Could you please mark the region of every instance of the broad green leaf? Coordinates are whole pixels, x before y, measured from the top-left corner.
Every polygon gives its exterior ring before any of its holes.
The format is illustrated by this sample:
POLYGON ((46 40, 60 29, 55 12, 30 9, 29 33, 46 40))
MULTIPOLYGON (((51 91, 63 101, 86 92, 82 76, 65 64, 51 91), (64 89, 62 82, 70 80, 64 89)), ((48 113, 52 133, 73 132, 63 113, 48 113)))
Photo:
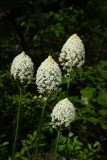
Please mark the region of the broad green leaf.
POLYGON ((32 142, 34 141, 34 137, 30 134, 27 134, 27 136, 31 143, 32 142))
POLYGON ((70 101, 75 102, 79 102, 80 101, 78 97, 79 96, 72 96, 68 97, 70 101))
POLYGON ((91 113, 89 114, 95 115, 95 110, 93 109, 89 106, 90 107, 86 106, 88 107, 84 107, 80 112, 81 115, 82 113, 82 115, 86 113, 91 113))
POLYGON ((26 151, 28 151, 28 147, 26 146, 22 148, 21 151, 22 156, 25 152, 26 151))
POLYGON ((99 144, 99 142, 95 142, 93 146, 94 147, 98 146, 99 144))
POLYGON ((106 65, 107 67, 107 61, 103 60, 102 60, 99 65, 100 70, 101 69, 105 67, 106 65))
POLYGON ((39 144, 40 147, 46 146, 44 145, 47 143, 42 143, 44 144, 39 144))
POLYGON ((107 109, 103 109, 99 110, 99 113, 102 115, 107 115, 107 109))
POLYGON ((102 129, 107 130, 107 124, 106 124, 102 121, 100 121, 102 129))
POLYGON ((3 147, 9 144, 9 142, 5 142, 1 144, 0 147, 3 147))
POLYGON ((61 151, 65 150, 66 145, 65 147, 65 145, 59 145, 59 151, 61 151))
POLYGON ((83 97, 88 97, 86 98, 91 99, 93 95, 93 94, 96 90, 96 89, 88 86, 87 87, 81 90, 80 93, 81 93, 83 97))
POLYGON ((89 117, 88 119, 87 117, 87 121, 91 122, 95 125, 96 125, 98 121, 99 120, 93 117, 89 117))
POLYGON ((69 135, 67 136, 72 137, 74 134, 71 132, 69 132, 69 135))
POLYGON ((21 153, 17 152, 15 154, 15 158, 17 158, 21 156, 21 153))
POLYGON ((77 71, 77 72, 80 78, 81 77, 82 77, 83 72, 82 68, 79 68, 77 71))
POLYGON ((92 150, 92 148, 91 144, 88 143, 88 149, 91 150, 92 150))
POLYGON ((105 92, 102 88, 102 91, 101 89, 97 98, 97 102, 102 105, 107 105, 107 92, 105 92))
POLYGON ((73 150, 73 145, 69 144, 66 146, 68 146, 68 150, 71 151, 73 150))
POLYGON ((34 139, 37 135, 37 132, 35 130, 33 133, 33 134, 34 139))
POLYGON ((66 142, 66 138, 64 136, 60 136, 59 141, 61 143, 65 143, 66 142))
POLYGON ((20 158, 23 160, 27 160, 29 159, 23 156, 20 158))
POLYGON ((77 141, 73 143, 73 146, 77 147, 78 145, 79 147, 83 145, 81 142, 77 141))
POLYGON ((68 160, 64 157, 60 157, 63 159, 61 160, 68 160))
POLYGON ((102 75, 101 79, 103 84, 105 83, 103 82, 105 78, 106 81, 107 79, 107 70, 102 70, 101 73, 101 77, 102 75))
POLYGON ((63 76, 62 79, 62 84, 67 84, 67 82, 66 79, 67 81, 66 77, 63 76))

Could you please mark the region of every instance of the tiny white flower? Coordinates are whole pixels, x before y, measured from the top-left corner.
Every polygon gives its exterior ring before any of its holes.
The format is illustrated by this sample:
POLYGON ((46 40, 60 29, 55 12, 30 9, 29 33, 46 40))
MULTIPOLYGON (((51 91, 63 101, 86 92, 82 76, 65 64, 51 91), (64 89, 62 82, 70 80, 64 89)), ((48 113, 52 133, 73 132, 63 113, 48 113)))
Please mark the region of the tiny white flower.
POLYGON ((83 103, 88 104, 89 104, 89 99, 86 97, 81 96, 81 99, 83 103))
POLYGON ((22 52, 22 53, 15 57, 12 63, 11 68, 11 75, 13 75, 14 79, 17 80, 18 80, 22 83, 27 80, 30 80, 34 73, 34 66, 33 62, 32 62, 30 57, 29 56, 24 53, 26 52, 22 52))
POLYGON ((58 126, 62 126, 69 127, 71 122, 73 122, 75 118, 75 109, 73 105, 68 99, 69 98, 66 98, 62 100, 57 103, 53 110, 51 114, 52 122, 53 127, 58 126))
POLYGON ((43 94, 47 93, 50 94, 56 91, 57 89, 57 92, 60 88, 59 87, 62 83, 62 74, 60 69, 57 63, 53 60, 51 56, 49 56, 40 66, 37 71, 36 78, 36 82, 37 88, 40 94, 43 93, 43 94))
POLYGON ((85 53, 84 44, 83 45, 82 41, 77 34, 73 34, 66 42, 63 46, 59 57, 59 62, 61 62, 61 66, 62 64, 64 70, 66 70, 72 66, 72 67, 76 67, 79 68, 84 64, 85 60, 84 61, 85 57, 85 53))

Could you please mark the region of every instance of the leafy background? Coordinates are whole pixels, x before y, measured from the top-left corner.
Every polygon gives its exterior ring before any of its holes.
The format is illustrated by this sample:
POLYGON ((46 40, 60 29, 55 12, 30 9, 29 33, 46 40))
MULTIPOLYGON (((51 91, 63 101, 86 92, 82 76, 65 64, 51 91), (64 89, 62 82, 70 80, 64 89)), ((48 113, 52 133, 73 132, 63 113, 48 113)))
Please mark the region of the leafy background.
MULTIPOLYGON (((77 159, 81 160, 85 159, 94 160, 100 159, 101 160, 106 160, 107 158, 106 150, 107 146, 107 123, 106 119, 107 113, 107 61, 107 47, 106 43, 107 39, 107 4, 106 0, 77 0, 79 1, 71 0, 62 0, 64 1, 56 0, 39 0, 35 1, 31 0, 17 0, 14 2, 11 0, 5 0, 0 2, 1 9, 0 10, 0 62, 0 119, 0 160, 10 160, 12 150, 13 140, 15 130, 17 106, 18 106, 19 92, 17 85, 10 73, 11 63, 15 56, 22 52, 23 49, 31 58, 35 66, 35 74, 37 69, 42 61, 47 58, 50 53, 56 62, 58 62, 58 57, 62 47, 65 42, 72 34, 77 33, 81 38, 85 46, 86 54, 86 59, 85 64, 82 68, 75 71, 75 76, 70 85, 68 98, 76 106, 76 118, 75 122, 71 124, 70 130, 64 130, 60 138, 58 149, 58 159, 65 160, 72 160, 77 159)), ((23 160, 28 160, 33 159, 34 150, 38 136, 36 132, 40 118, 43 103, 43 99, 38 99, 39 94, 38 94, 35 83, 35 75, 34 75, 33 79, 24 86, 23 97, 23 106, 21 112, 19 132, 17 144, 16 160, 22 159, 23 160)), ((62 92, 54 99, 50 101, 47 105, 45 113, 44 122, 42 126, 42 132, 40 154, 40 159, 51 159, 56 136, 56 132, 49 124, 51 120, 50 114, 56 103, 66 97, 66 80, 63 76, 62 92)))

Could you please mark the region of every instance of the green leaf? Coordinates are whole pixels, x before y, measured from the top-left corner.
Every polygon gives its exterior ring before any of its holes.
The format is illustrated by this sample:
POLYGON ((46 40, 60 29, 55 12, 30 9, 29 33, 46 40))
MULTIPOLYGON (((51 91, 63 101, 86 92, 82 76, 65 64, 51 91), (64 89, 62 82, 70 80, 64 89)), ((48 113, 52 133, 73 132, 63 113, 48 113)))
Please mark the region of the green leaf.
POLYGON ((3 147, 9 144, 9 142, 5 142, 1 144, 0 147, 3 147))
POLYGON ((99 144, 99 142, 95 142, 93 146, 94 147, 98 146, 99 144))
POLYGON ((107 124, 106 124, 102 121, 100 121, 102 129, 107 130, 107 124))
POLYGON ((69 98, 69 100, 71 100, 73 102, 79 102, 80 101, 78 97, 79 96, 71 96, 67 98, 69 98))
POLYGON ((91 122, 95 125, 96 125, 98 121, 99 120, 93 117, 89 117, 88 119, 87 117, 87 121, 91 122))
POLYGON ((85 88, 80 91, 80 93, 81 93, 83 97, 88 97, 86 98, 91 99, 93 95, 96 90, 96 89, 88 86, 88 87, 85 88))
POLYGON ((79 147, 83 145, 81 142, 77 141, 73 143, 73 146, 77 147, 78 145, 79 147))
POLYGON ((23 160, 27 160, 29 159, 23 156, 20 158, 23 160))
POLYGON ((65 150, 66 145, 65 147, 65 145, 59 145, 59 151, 61 151, 65 150))
POLYGON ((28 151, 28 147, 26 146, 22 148, 21 151, 22 156, 25 152, 26 151, 28 151))
POLYGON ((36 138, 37 134, 37 132, 35 130, 33 133, 33 137, 36 138))
POLYGON ((34 137, 30 134, 27 134, 27 136, 30 142, 33 142, 34 141, 34 137))
POLYGON ((77 71, 77 72, 80 78, 82 76, 83 72, 82 68, 79 68, 77 71))
POLYGON ((92 148, 91 144, 88 143, 88 149, 91 150, 92 150, 92 148))
POLYGON ((102 115, 107 115, 107 109, 103 109, 99 110, 99 113, 102 115))
POLYGON ((72 137, 74 134, 71 132, 69 132, 69 135, 67 136, 72 137))
POLYGON ((15 153, 15 158, 17 158, 21 156, 22 155, 18 152, 15 153))
POLYGON ((64 157, 60 157, 63 159, 61 160, 68 160, 64 157))
POLYGON ((62 84, 67 84, 66 77, 63 76, 62 79, 62 84))
POLYGON ((107 91, 106 93, 103 89, 99 91, 99 94, 97 98, 97 102, 102 105, 107 105, 107 91))
POLYGON ((66 142, 66 138, 64 136, 60 136, 59 141, 61 143, 65 143, 66 142))
POLYGON ((73 145, 69 144, 66 146, 68 146, 68 150, 71 151, 73 150, 73 145))
POLYGON ((100 70, 101 69, 105 67, 106 65, 107 67, 107 61, 103 60, 102 60, 99 65, 100 70))
POLYGON ((91 107, 93 106, 89 105, 88 106, 83 108, 80 112, 81 115, 82 113, 82 115, 86 113, 91 113, 89 114, 95 115, 95 110, 91 107))
POLYGON ((45 146, 45 143, 43 143, 38 145, 41 147, 45 146))

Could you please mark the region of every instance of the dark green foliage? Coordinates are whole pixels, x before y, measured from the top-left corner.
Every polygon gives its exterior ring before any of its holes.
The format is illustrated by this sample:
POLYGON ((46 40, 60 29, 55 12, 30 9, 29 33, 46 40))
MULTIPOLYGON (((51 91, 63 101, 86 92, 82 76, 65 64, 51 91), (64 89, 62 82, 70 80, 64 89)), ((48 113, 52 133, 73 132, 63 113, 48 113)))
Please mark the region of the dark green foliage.
MULTIPOLYGON (((86 59, 85 66, 73 72, 71 76, 72 80, 70 84, 68 99, 74 104, 76 110, 76 119, 71 125, 70 130, 62 130, 59 142, 57 157, 58 160, 72 160, 76 159, 81 160, 106 160, 107 158, 106 152, 107 144, 107 118, 107 63, 106 56, 107 48, 106 44, 107 38, 107 4, 106 0, 85 0, 87 1, 80 0, 76 1, 66 0, 61 1, 57 0, 39 0, 35 1, 31 0, 26 1, 22 0, 14 1, 10 0, 0 2, 1 9, 0 10, 0 56, 0 132, 0 160, 11 160, 14 132, 15 134, 16 116, 19 97, 19 90, 17 85, 10 73, 10 68, 13 58, 24 50, 32 59, 35 65, 35 74, 38 67, 43 60, 44 60, 50 53, 59 64, 58 57, 62 47, 65 42, 72 34, 77 33, 83 41, 86 51, 86 59)), ((33 79, 23 86, 23 91, 22 106, 19 125, 18 137, 16 149, 16 160, 33 160, 35 148, 37 147, 38 138, 39 136, 37 131, 44 102, 44 98, 38 98, 39 95, 35 83, 35 75, 33 79)), ((66 98, 66 92, 67 82, 64 76, 62 78, 62 92, 50 98, 46 107, 43 123, 41 127, 40 149, 39 158, 43 159, 51 160, 54 148, 55 139, 58 133, 50 126, 51 120, 51 113, 53 108, 59 100, 66 98)))

